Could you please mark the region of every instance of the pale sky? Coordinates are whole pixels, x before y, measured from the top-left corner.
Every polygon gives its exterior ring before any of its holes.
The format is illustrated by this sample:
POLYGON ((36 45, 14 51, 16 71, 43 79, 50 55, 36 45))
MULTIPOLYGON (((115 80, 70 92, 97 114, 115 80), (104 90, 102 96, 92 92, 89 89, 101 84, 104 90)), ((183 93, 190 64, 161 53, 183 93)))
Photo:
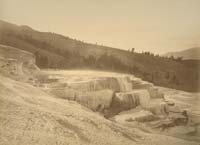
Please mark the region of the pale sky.
POLYGON ((200 0, 0 0, 0 19, 13 23, 21 25, 28 25, 37 30, 54 32, 84 41, 111 46, 122 49, 128 49, 133 47, 139 51, 151 51, 157 53, 164 53, 170 51, 175 51, 193 47, 200 46, 200 0))

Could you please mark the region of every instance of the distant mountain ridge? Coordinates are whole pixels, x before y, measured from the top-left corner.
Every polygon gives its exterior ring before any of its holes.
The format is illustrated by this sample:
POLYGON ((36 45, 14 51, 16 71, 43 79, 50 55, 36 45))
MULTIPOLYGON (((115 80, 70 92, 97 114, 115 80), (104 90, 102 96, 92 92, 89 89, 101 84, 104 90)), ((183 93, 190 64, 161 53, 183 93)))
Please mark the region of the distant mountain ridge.
POLYGON ((10 46, 33 53, 36 57, 36 64, 41 68, 66 69, 90 69, 112 71, 116 72, 132 74, 143 79, 143 80, 151 82, 156 85, 189 91, 195 91, 199 90, 198 81, 199 83, 199 78, 198 74, 200 66, 200 62, 196 61, 189 61, 185 60, 181 62, 175 59, 172 59, 152 54, 153 53, 138 53, 105 46, 88 43, 78 40, 74 39, 58 34, 50 32, 40 32, 29 27, 24 25, 20 26, 3 21, 0 20, 0 44, 10 46))
POLYGON ((169 52, 165 54, 164 55, 164 56, 171 57, 172 56, 176 58, 178 57, 182 57, 184 59, 196 59, 200 60, 200 47, 192 47, 194 48, 190 48, 185 50, 174 52, 169 52))

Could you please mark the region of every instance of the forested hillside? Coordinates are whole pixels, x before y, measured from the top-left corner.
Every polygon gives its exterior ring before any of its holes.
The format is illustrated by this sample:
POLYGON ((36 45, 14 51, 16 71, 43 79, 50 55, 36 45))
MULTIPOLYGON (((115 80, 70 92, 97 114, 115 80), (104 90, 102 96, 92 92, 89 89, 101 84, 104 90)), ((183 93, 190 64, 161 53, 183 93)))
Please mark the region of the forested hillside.
POLYGON ((200 88, 198 87, 199 77, 199 61, 193 60, 181 60, 181 58, 172 58, 162 57, 158 55, 155 55, 149 52, 139 53, 132 51, 127 51, 100 45, 92 44, 87 43, 58 34, 47 32, 40 32, 33 29, 27 26, 19 26, 2 21, 0 21, 0 44, 7 45, 11 46, 34 53, 36 57, 36 61, 37 65, 41 68, 68 69, 94 69, 112 71, 133 74, 143 79, 151 82, 156 85, 179 89, 189 91, 196 91, 200 88))

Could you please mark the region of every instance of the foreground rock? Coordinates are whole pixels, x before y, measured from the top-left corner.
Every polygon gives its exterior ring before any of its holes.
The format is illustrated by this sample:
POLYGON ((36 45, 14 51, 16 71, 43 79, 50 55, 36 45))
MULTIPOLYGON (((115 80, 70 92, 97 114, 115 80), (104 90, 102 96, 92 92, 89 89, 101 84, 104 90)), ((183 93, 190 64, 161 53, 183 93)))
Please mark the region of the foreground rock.
POLYGON ((106 120, 102 117, 93 113, 87 109, 73 102, 64 101, 61 99, 55 98, 30 85, 23 83, 14 81, 4 77, 0 77, 1 81, 0 88, 0 100, 1 104, 0 111, 0 135, 0 144, 5 145, 12 145, 19 144, 24 145, 31 144, 39 144, 43 145, 46 144, 50 145, 61 144, 71 144, 75 145, 82 144, 100 144, 98 145, 107 144, 136 144, 136 140, 140 138, 140 134, 135 134, 134 131, 129 130, 106 120))
POLYGON ((1 101, 0 110, 0 145, 18 145, 16 144, 24 145, 30 144, 31 145, 45 145, 43 144, 53 145, 57 144, 62 145, 66 144, 75 145, 83 144, 88 145, 111 145, 109 144, 116 145, 147 145, 151 144, 160 145, 167 141, 172 145, 197 145, 197 143, 178 139, 176 138, 153 134, 148 134, 136 129, 126 127, 108 120, 101 116, 96 114, 76 103, 51 96, 39 89, 25 83, 12 80, 8 78, 0 76, 1 81, 0 84, 0 103, 1 101))
POLYGON ((35 64, 35 56, 32 54, 28 52, 17 49, 12 47, 1 45, 0 46, 0 73, 7 76, 17 80, 29 81, 27 80, 32 77, 33 73, 39 71, 39 69, 35 64))
POLYGON ((191 139, 190 131, 186 132, 176 131, 172 128, 177 128, 177 127, 181 130, 187 130, 188 127, 192 129, 188 130, 195 130, 191 123, 194 119, 188 114, 188 110, 183 107, 181 107, 182 105, 175 101, 169 98, 167 94, 160 88, 156 87, 151 84, 133 76, 114 73, 108 72, 86 71, 42 71, 49 77, 46 77, 46 82, 42 88, 47 92, 56 96, 62 98, 75 101, 92 110, 96 112, 100 112, 103 116, 109 119, 119 123, 126 126, 130 127, 138 128, 144 131, 149 132, 160 133, 174 136, 185 139, 198 141, 199 143, 198 137, 200 137, 197 132, 191 139), (122 112, 126 112, 125 114, 122 112))

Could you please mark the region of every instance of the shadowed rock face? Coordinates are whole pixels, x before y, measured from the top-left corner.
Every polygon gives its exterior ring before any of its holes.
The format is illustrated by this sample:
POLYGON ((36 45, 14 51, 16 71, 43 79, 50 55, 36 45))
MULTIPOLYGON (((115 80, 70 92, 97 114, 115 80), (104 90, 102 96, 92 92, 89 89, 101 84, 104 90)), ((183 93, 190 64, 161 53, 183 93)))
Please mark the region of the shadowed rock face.
POLYGON ((137 90, 129 92, 123 93, 124 92, 116 93, 112 100, 112 102, 110 108, 109 107, 110 114, 106 114, 107 117, 117 114, 122 111, 129 110, 137 107, 138 106, 144 106, 148 104, 146 103, 150 100, 150 96, 148 91, 143 89, 139 90, 137 90))
POLYGON ((116 93, 114 98, 113 99, 111 106, 111 107, 117 109, 115 110, 119 109, 119 111, 126 110, 128 110, 136 107, 140 105, 140 100, 139 95, 138 95, 134 93, 116 93))

